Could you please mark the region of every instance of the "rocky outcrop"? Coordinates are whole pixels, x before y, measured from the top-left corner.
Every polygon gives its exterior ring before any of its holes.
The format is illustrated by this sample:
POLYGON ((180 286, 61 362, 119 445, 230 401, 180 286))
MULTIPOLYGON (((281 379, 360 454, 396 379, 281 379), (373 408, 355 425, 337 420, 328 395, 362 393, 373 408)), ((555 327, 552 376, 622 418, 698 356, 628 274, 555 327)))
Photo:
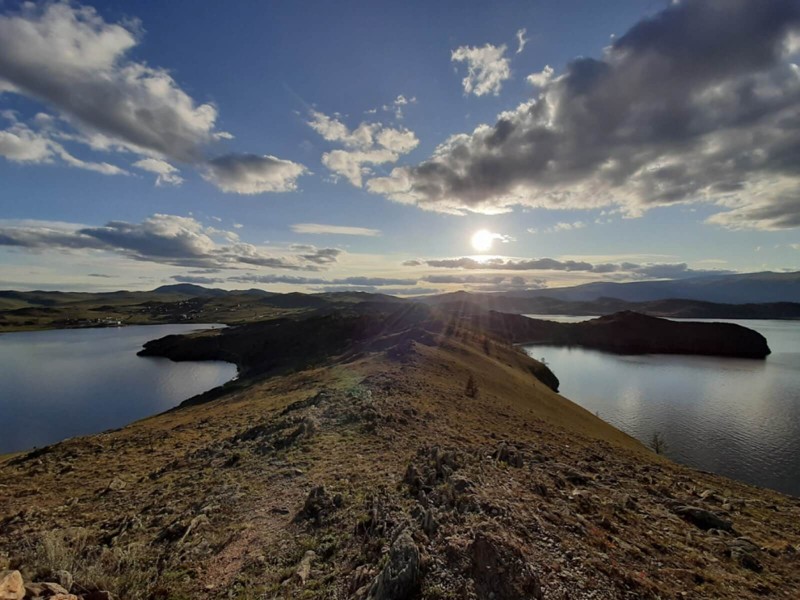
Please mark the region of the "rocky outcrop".
POLYGON ((372 583, 367 600, 403 600, 410 597, 417 585, 420 573, 420 553, 409 532, 404 530, 392 544, 388 562, 372 583))

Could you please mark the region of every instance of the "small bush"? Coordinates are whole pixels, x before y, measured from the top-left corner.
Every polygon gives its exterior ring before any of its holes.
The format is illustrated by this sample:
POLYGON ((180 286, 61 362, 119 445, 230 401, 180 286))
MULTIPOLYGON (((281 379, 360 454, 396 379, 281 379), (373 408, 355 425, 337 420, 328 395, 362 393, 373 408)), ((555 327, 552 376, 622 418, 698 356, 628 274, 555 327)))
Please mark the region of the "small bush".
POLYGON ((476 382, 472 374, 470 372, 465 388, 465 395, 471 398, 475 398, 478 396, 479 390, 476 382))
POLYGON ((652 436, 649 443, 650 448, 657 454, 662 454, 668 449, 668 445, 666 440, 662 433, 658 431, 655 431, 652 436))

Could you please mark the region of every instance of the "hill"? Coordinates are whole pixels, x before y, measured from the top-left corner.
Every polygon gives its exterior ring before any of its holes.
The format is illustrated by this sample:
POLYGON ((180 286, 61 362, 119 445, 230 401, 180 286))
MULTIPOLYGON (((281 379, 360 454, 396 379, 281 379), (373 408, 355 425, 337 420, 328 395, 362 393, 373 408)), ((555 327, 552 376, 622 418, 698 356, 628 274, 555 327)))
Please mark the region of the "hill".
MULTIPOLYGON (((673 464, 554 392, 545 367, 462 317, 431 331, 418 304, 381 317, 383 309, 312 317, 341 322, 326 342, 310 365, 292 359, 277 370, 259 345, 259 331, 234 345, 243 373, 239 380, 166 413, 111 431, 0 459, 0 568, 18 569, 26 581, 61 581, 86 600, 100 587, 123 599, 166 598, 316 598, 399 599, 642 598, 794 598, 799 586, 800 500, 673 464)), ((302 339, 302 318, 276 321, 272 335, 302 339)))
POLYGON ((800 301, 800 272, 784 273, 761 272, 757 273, 714 275, 671 280, 647 281, 623 283, 607 282, 595 282, 576 286, 519 292, 506 292, 507 297, 542 297, 573 301, 592 301, 601 298, 615 298, 630 302, 643 302, 655 300, 674 299, 694 300, 727 304, 794 302, 800 301))

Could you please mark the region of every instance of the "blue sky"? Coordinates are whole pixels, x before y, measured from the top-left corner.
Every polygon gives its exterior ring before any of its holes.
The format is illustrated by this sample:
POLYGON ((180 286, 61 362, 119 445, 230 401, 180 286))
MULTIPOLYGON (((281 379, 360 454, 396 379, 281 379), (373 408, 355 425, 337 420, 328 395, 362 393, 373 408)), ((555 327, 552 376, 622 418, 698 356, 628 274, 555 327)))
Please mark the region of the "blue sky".
POLYGON ((175 281, 194 281, 226 288, 261 287, 283 291, 359 289, 411 294, 460 288, 494 290, 563 285, 601 279, 624 280, 688 276, 709 271, 797 270, 800 263, 800 185, 791 163, 799 142, 798 2, 777 0, 768 10, 743 0, 675 3, 638 0, 597 3, 557 1, 487 3, 217 2, 0 3, 0 283, 12 289, 144 289, 175 281), (492 232, 493 246, 480 252, 470 241, 476 230, 492 232), (731 40, 739 40, 736 52, 724 52, 731 40))

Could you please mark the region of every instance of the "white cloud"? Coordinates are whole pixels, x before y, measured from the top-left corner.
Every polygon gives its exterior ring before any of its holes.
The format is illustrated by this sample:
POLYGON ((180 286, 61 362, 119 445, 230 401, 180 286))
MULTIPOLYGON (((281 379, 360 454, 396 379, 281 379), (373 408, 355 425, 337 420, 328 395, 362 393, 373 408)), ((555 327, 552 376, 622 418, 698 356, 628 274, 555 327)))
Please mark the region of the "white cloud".
POLYGON ((520 54, 524 49, 528 41, 526 37, 525 38, 527 31, 524 27, 516 32, 516 36, 518 44, 518 47, 515 54, 520 54))
POLYGON ((396 162, 402 154, 408 153, 418 145, 419 141, 414 133, 408 129, 385 127, 380 123, 370 123, 362 122, 356 129, 351 130, 337 118, 328 116, 318 111, 312 111, 308 124, 326 140, 344 145, 348 149, 337 149, 324 153, 321 159, 323 164, 337 176, 343 177, 356 187, 362 187, 364 177, 371 174, 371 169, 366 166, 396 162))
POLYGON ((59 158, 61 163, 73 167, 96 172, 107 175, 128 175, 127 171, 109 163, 85 161, 76 157, 66 150, 63 145, 51 138, 48 131, 35 131, 28 126, 16 120, 16 114, 6 110, 2 115, 13 122, 7 130, 0 130, 0 155, 13 162, 28 164, 48 164, 57 163, 59 158))
POLYGON ((528 232, 533 234, 541 232, 544 233, 555 233, 574 230, 581 229, 586 227, 586 223, 582 221, 577 221, 573 222, 559 222, 552 226, 541 230, 537 228, 528 228, 528 232))
MULTIPOLYGON (((16 11, 0 16, 0 93, 22 95, 47 105, 59 114, 59 119, 44 115, 37 116, 38 132, 20 124, 0 134, 1 154, 10 160, 29 163, 60 163, 105 174, 128 174, 125 170, 105 162, 92 162, 77 157, 62 145, 67 142, 85 145, 95 151, 131 152, 141 157, 134 166, 157 174, 156 184, 178 185, 183 180, 168 160, 197 165, 205 165, 207 148, 212 142, 233 137, 230 133, 216 130, 217 108, 211 102, 200 103, 183 90, 167 70, 134 60, 129 56, 140 43, 141 29, 138 22, 108 23, 91 7, 66 2, 26 3, 16 11)), ((253 193, 294 189, 284 160, 280 169, 273 168, 269 176, 254 176, 246 186, 225 183, 222 187, 238 193, 253 193)), ((212 172, 218 170, 219 161, 225 163, 228 157, 221 157, 207 167, 212 172)))
POLYGON ((472 94, 479 96, 490 94, 498 95, 501 90, 503 82, 511 77, 510 62, 505 55, 507 47, 503 45, 499 47, 487 44, 481 47, 462 46, 453 51, 450 59, 454 62, 466 62, 468 71, 467 75, 462 81, 465 94, 472 94))
POLYGON ((548 84, 553 77, 554 73, 554 69, 547 64, 542 71, 527 76, 526 81, 535 87, 542 88, 548 84))
POLYGON ((198 104, 180 88, 167 71, 130 60, 126 56, 138 43, 138 34, 133 28, 105 22, 93 8, 60 3, 37 5, 27 2, 19 12, 0 17, 0 77, 11 84, 16 92, 44 102, 54 107, 79 129, 91 134, 99 133, 113 138, 114 142, 139 152, 153 152, 185 161, 198 160, 201 146, 213 139, 217 110, 212 104, 198 104))
MULTIPOLYGON (((403 118, 404 114, 404 107, 410 104, 416 104, 417 100, 416 97, 407 98, 400 93, 391 104, 384 104, 381 109, 386 112, 391 112, 394 114, 395 118, 399 120, 403 118)), ((373 114, 377 111, 373 110, 372 112, 368 111, 368 114, 373 114)))
POLYGON ((309 223, 299 223, 291 226, 292 232, 304 234, 323 234, 346 235, 375 237, 381 234, 381 230, 360 227, 331 225, 327 224, 309 223))
MULTIPOLYGON (((455 214, 508 212, 516 206, 568 209, 612 208, 629 217, 639 216, 652 207, 703 202, 720 208, 708 221, 729 228, 782 229, 800 227, 800 70, 786 53, 786 41, 800 30, 800 5, 795 2, 751 2, 743 0, 706 0, 673 3, 660 12, 641 20, 604 50, 600 58, 579 57, 567 64, 564 74, 552 76, 547 69, 532 81, 541 87, 538 97, 500 114, 494 125, 482 124, 469 133, 454 135, 442 142, 429 159, 413 167, 395 167, 389 176, 370 179, 367 188, 395 200, 430 210, 455 214)), ((477 69, 464 83, 474 93, 478 90, 477 69)), ((481 92, 495 91, 487 78, 481 92)))
POLYGON ((178 185, 182 184, 184 180, 179 174, 179 170, 172 165, 165 161, 153 158, 145 158, 133 163, 134 167, 156 174, 156 185, 178 185))
POLYGON ((304 165, 287 160, 283 160, 269 155, 261 156, 250 154, 229 154, 210 160, 207 164, 203 177, 224 192, 250 195, 268 192, 284 192, 293 191, 297 188, 296 179, 308 171, 304 165))

